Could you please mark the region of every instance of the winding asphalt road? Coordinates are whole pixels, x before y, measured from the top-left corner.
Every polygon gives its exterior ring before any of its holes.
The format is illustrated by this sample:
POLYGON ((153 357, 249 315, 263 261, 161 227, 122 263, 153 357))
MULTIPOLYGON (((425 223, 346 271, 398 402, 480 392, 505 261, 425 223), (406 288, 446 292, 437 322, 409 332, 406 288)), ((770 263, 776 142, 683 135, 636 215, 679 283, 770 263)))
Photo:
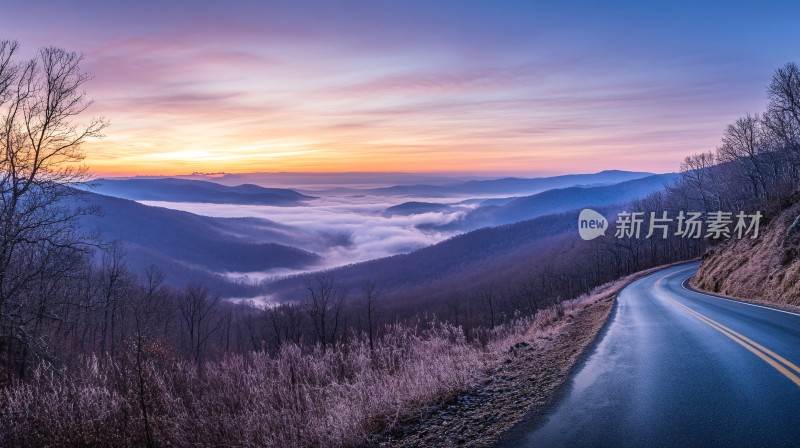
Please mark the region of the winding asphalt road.
POLYGON ((658 447, 663 446, 800 447, 800 315, 715 297, 687 289, 684 282, 695 273, 698 263, 692 263, 665 269, 633 282, 620 292, 612 319, 595 348, 579 368, 559 401, 548 415, 518 426, 501 442, 500 446, 549 447, 658 447))

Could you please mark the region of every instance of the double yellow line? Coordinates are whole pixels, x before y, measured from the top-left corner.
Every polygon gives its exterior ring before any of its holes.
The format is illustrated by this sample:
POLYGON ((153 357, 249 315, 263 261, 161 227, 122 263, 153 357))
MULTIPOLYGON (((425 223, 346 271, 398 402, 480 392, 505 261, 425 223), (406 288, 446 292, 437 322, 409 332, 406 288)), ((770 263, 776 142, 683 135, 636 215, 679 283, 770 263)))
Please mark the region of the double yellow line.
POLYGON ((661 282, 668 276, 666 275, 658 279, 655 284, 655 291, 662 297, 713 328, 742 346, 763 360, 800 387, 800 368, 796 365, 758 343, 735 331, 703 315, 670 297, 660 287, 661 282))

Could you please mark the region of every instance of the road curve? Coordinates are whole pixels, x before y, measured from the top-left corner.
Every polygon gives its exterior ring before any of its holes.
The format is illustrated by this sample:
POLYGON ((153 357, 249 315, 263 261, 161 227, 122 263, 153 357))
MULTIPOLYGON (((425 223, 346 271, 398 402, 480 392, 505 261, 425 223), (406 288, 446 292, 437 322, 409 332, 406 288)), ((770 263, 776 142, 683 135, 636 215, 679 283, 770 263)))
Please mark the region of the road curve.
POLYGON ((691 446, 760 447, 777 446, 800 447, 800 315, 715 297, 687 289, 684 282, 696 272, 698 262, 665 269, 633 282, 620 292, 613 316, 596 346, 567 385, 563 396, 548 414, 517 426, 498 445, 505 447, 629 447, 691 446))

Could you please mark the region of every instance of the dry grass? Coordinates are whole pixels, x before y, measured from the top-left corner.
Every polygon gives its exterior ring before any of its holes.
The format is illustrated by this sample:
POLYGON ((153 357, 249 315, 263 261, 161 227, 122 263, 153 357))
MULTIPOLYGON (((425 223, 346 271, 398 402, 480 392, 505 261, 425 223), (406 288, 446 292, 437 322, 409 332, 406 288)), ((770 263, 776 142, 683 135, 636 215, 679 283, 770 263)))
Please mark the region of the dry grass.
POLYGON ((281 447, 350 446, 366 443, 375 432, 382 431, 422 408, 444 402, 470 387, 482 371, 498 359, 516 342, 559 332, 568 317, 598 301, 610 298, 633 276, 600 287, 583 296, 540 311, 536 316, 496 328, 486 334, 487 344, 468 343, 460 328, 436 322, 423 331, 400 325, 391 327, 372 352, 366 340, 358 339, 325 350, 287 345, 276 355, 256 353, 204 364, 201 370, 191 363, 177 360, 152 345, 145 351, 148 355, 137 369, 133 349, 126 360, 87 358, 78 367, 67 372, 46 364, 39 366, 31 380, 5 389, 0 393, 0 443, 5 446, 255 446, 281 447))
POLYGON ((405 327, 394 327, 372 353, 367 342, 356 341, 324 351, 318 347, 305 353, 296 345, 285 346, 276 357, 261 353, 231 357, 225 361, 205 364, 201 373, 191 362, 148 360, 143 365, 145 392, 143 398, 139 393, 137 369, 132 365, 126 369, 108 360, 87 359, 80 368, 66 374, 46 365, 40 366, 32 381, 2 391, 0 421, 4 444, 41 446, 86 445, 124 446, 148 444, 140 399, 144 398, 151 439, 156 446, 336 446, 359 444, 376 425, 386 424, 410 408, 440 399, 445 395, 464 386, 481 363, 478 349, 466 343, 459 329, 445 325, 437 325, 421 334, 405 327))
POLYGON ((746 301, 758 302, 793 310, 800 310, 800 228, 789 229, 800 215, 800 197, 795 196, 796 201, 772 219, 766 227, 761 229, 761 235, 756 239, 732 239, 713 248, 704 257, 698 273, 691 282, 693 287, 746 301))

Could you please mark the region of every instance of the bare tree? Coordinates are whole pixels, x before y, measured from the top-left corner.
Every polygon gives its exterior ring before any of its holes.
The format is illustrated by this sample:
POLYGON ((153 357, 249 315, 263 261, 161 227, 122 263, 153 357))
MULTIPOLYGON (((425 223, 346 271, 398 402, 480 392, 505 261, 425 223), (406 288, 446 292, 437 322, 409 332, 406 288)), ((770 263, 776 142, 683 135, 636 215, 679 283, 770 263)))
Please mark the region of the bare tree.
POLYGON ((711 169, 716 163, 715 157, 712 152, 706 152, 704 153, 695 154, 686 157, 680 168, 682 181, 680 185, 686 187, 679 192, 676 189, 674 192, 682 194, 688 202, 699 203, 703 209, 708 210, 718 207, 719 200, 718 195, 714 193, 715 187, 713 173, 711 169))
POLYGON ((376 283, 373 281, 366 281, 362 284, 363 304, 367 319, 367 325, 369 341, 371 351, 374 350, 374 331, 375 321, 377 317, 376 306, 378 298, 378 295, 376 291, 376 283))
POLYGON ((496 297, 493 286, 491 285, 482 289, 479 294, 479 299, 484 307, 488 314, 489 320, 489 328, 494 330, 495 324, 496 302, 496 297))
POLYGON ((717 157, 720 162, 727 162, 739 167, 739 172, 744 181, 752 187, 752 197, 757 198, 766 196, 767 192, 764 170, 764 159, 761 155, 767 150, 764 141, 764 133, 761 128, 761 120, 758 115, 748 114, 728 126, 722 136, 722 144, 717 150, 717 157))
POLYGON ((119 331, 117 327, 118 313, 122 308, 121 302, 124 298, 128 284, 129 276, 124 259, 125 253, 119 244, 113 244, 108 252, 104 254, 100 272, 101 278, 101 289, 103 296, 103 310, 102 333, 100 350, 104 352, 108 348, 112 357, 116 352, 116 336, 119 331))
POLYGON ((223 323, 222 319, 214 319, 214 312, 219 301, 219 296, 211 297, 207 288, 194 284, 187 286, 186 291, 179 304, 179 310, 185 324, 188 338, 188 346, 189 352, 194 360, 199 363, 202 361, 207 340, 220 329, 223 323))
POLYGON ((333 275, 322 273, 316 276, 313 282, 309 280, 306 284, 308 313, 311 319, 316 338, 324 347, 334 342, 339 328, 344 302, 344 295, 336 289, 333 275))
POLYGON ((522 296, 527 309, 528 314, 532 316, 537 312, 539 305, 537 298, 538 293, 537 282, 536 278, 528 272, 525 278, 520 281, 520 293, 522 296))
MULTIPOLYGON (((70 252, 85 250, 84 237, 77 229, 76 218, 88 211, 67 200, 77 193, 69 185, 85 179, 86 171, 80 163, 84 157, 81 145, 88 139, 100 136, 107 123, 102 119, 92 119, 82 125, 77 119, 92 103, 81 88, 92 76, 80 70, 83 55, 52 47, 42 48, 32 59, 17 61, 18 45, 15 41, 0 41, 0 337, 12 338, 30 346, 36 345, 36 338, 26 326, 26 317, 18 312, 26 308, 31 295, 27 293, 31 284, 44 276, 53 275, 47 268, 48 253, 59 252, 65 257, 70 252)), ((36 349, 41 353, 47 349, 39 345, 36 349)))
POLYGON ((276 343, 275 345, 277 349, 285 342, 292 342, 299 345, 302 331, 302 311, 298 305, 292 304, 284 304, 282 305, 270 308, 265 311, 266 316, 272 328, 276 343))
POLYGON ((764 125, 768 128, 773 139, 773 146, 780 152, 784 154, 788 167, 789 182, 795 186, 800 179, 800 67, 795 63, 788 63, 783 67, 776 70, 767 89, 769 102, 764 117, 764 125))
POLYGON ((788 122, 793 122, 795 126, 800 127, 800 67, 795 63, 787 63, 784 67, 777 69, 772 78, 767 90, 768 91, 769 103, 768 108, 769 112, 782 116, 788 122))
POLYGON ((142 415, 146 443, 148 447, 154 446, 146 397, 146 377, 144 364, 146 357, 145 345, 148 341, 148 336, 153 328, 152 322, 159 311, 163 312, 167 311, 164 306, 160 306, 159 300, 163 295, 159 294, 165 275, 152 265, 145 270, 140 286, 141 296, 134 306, 134 323, 135 337, 134 341, 135 353, 135 367, 139 407, 142 415))

